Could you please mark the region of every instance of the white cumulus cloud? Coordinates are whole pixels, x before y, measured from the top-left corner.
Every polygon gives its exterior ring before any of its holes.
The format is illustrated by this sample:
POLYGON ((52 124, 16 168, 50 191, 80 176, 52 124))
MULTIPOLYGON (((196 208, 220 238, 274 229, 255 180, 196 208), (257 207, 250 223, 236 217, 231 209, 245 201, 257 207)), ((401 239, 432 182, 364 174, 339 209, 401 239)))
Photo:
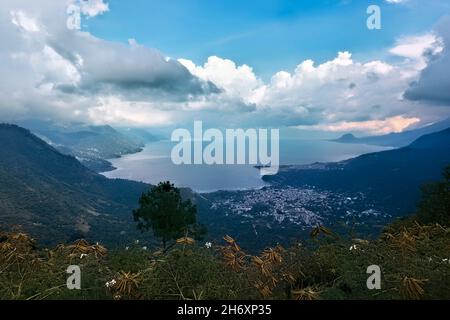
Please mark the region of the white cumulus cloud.
POLYGON ((73 4, 79 7, 82 14, 89 17, 94 17, 102 14, 108 11, 109 11, 109 5, 102 0, 73 0, 72 3, 73 4))

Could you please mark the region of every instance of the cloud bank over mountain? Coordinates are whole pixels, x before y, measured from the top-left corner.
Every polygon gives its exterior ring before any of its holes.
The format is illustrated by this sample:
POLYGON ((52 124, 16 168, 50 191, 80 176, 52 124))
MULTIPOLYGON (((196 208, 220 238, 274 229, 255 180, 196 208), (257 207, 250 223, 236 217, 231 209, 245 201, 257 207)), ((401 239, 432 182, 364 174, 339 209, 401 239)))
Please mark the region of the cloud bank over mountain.
POLYGON ((401 38, 393 47, 386 49, 386 61, 376 60, 356 61, 350 52, 343 50, 332 60, 319 63, 310 60, 302 61, 293 71, 279 71, 266 81, 259 77, 249 65, 239 65, 228 59, 212 56, 201 66, 183 56, 173 60, 156 49, 145 47, 132 39, 126 44, 104 40, 77 27, 68 29, 67 22, 76 7, 80 12, 81 22, 109 12, 111 8, 104 0, 62 1, 41 0, 32 2, 23 0, 5 0, 0 9, 0 29, 2 36, 0 47, 0 72, 3 77, 0 87, 0 117, 8 121, 29 118, 48 118, 69 121, 81 121, 101 124, 147 126, 173 126, 202 119, 211 125, 262 126, 287 126, 336 131, 353 130, 374 133, 401 131, 420 121, 432 121, 448 112, 435 105, 450 104, 448 77, 445 71, 450 65, 446 44, 450 42, 446 20, 435 32, 401 38))
MULTIPOLYGON (((418 80, 412 84, 405 94, 405 98, 415 101, 422 101, 434 104, 440 104, 444 106, 450 106, 450 54, 449 50, 443 50, 442 54, 435 56, 431 53, 430 62, 422 71, 418 80)), ((437 33, 443 40, 446 44, 450 44, 450 17, 448 16, 440 21, 436 29, 437 33)))

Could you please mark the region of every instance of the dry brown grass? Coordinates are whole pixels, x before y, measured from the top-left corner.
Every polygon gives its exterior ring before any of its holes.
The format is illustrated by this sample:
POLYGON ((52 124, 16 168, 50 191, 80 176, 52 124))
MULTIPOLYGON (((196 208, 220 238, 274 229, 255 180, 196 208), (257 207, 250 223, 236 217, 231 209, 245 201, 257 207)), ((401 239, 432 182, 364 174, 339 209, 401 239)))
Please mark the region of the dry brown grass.
POLYGON ((426 281, 428 280, 421 280, 413 278, 408 277, 404 277, 401 282, 400 288, 401 287, 400 291, 403 297, 407 299, 418 300, 422 298, 425 293, 424 286, 426 281))

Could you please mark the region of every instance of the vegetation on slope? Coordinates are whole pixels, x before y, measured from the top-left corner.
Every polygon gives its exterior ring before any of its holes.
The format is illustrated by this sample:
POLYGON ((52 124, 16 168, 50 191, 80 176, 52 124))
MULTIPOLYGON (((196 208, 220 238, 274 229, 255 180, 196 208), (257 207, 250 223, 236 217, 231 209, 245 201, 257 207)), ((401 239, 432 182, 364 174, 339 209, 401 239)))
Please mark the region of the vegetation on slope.
POLYGON ((0 124, 0 228, 4 230, 20 224, 26 232, 37 238, 47 246, 84 237, 94 241, 107 241, 109 245, 118 241, 121 232, 136 233, 129 211, 135 209, 138 196, 150 186, 142 183, 122 180, 111 180, 89 170, 71 156, 64 155, 25 129, 12 125, 0 124))
POLYGON ((445 180, 425 189, 422 202, 417 216, 388 226, 378 240, 366 240, 340 236, 320 225, 311 232, 311 239, 285 249, 280 246, 268 248, 258 255, 247 254, 232 237, 226 236, 221 244, 199 243, 186 235, 176 241, 176 245, 165 251, 159 249, 149 250, 138 243, 110 252, 100 244, 90 244, 83 240, 67 245, 60 245, 53 249, 38 250, 33 240, 23 233, 4 233, 0 235, 0 299, 297 299, 301 300, 318 299, 450 299, 450 238, 449 211, 441 211, 436 216, 436 208, 449 208, 449 180, 446 172, 445 180), (80 265, 82 272, 82 290, 67 290, 66 285, 66 268, 70 265, 80 265), (366 283, 368 277, 367 268, 372 265, 381 266, 381 290, 368 290, 366 283), (438 216, 440 224, 433 221, 438 216))
POLYGON ((437 225, 429 226, 417 225, 388 231, 377 241, 352 240, 354 241, 332 240, 328 236, 285 249, 279 246, 267 249, 258 256, 247 255, 232 238, 226 237, 224 246, 199 246, 189 238, 180 238, 177 244, 164 254, 161 250, 149 251, 136 244, 110 253, 101 245, 91 245, 84 241, 78 241, 69 245, 61 245, 51 250, 35 250, 33 241, 23 233, 1 234, 0 253, 0 299, 7 299, 450 299, 450 266, 449 261, 450 229, 437 225), (82 290, 67 290, 66 285, 66 270, 69 265, 79 265, 82 271, 82 290), (382 290, 367 290, 367 266, 378 264, 382 271, 382 290))

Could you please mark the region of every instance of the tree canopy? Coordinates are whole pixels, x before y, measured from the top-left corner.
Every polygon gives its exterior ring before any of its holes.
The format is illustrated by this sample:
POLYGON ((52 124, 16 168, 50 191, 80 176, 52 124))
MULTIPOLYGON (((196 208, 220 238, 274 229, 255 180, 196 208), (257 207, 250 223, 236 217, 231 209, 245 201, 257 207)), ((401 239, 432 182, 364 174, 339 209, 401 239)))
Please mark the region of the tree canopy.
POLYGON ((164 249, 168 241, 181 237, 187 233, 198 229, 196 218, 197 210, 196 206, 189 200, 183 200, 179 189, 169 182, 162 182, 140 197, 139 202, 139 208, 133 211, 134 220, 138 223, 137 228, 146 232, 151 229, 156 237, 162 239, 164 249))
POLYGON ((438 223, 446 226, 450 225, 450 165, 443 171, 444 179, 439 182, 427 184, 423 186, 422 191, 423 195, 418 207, 418 216, 420 221, 424 223, 438 223))

